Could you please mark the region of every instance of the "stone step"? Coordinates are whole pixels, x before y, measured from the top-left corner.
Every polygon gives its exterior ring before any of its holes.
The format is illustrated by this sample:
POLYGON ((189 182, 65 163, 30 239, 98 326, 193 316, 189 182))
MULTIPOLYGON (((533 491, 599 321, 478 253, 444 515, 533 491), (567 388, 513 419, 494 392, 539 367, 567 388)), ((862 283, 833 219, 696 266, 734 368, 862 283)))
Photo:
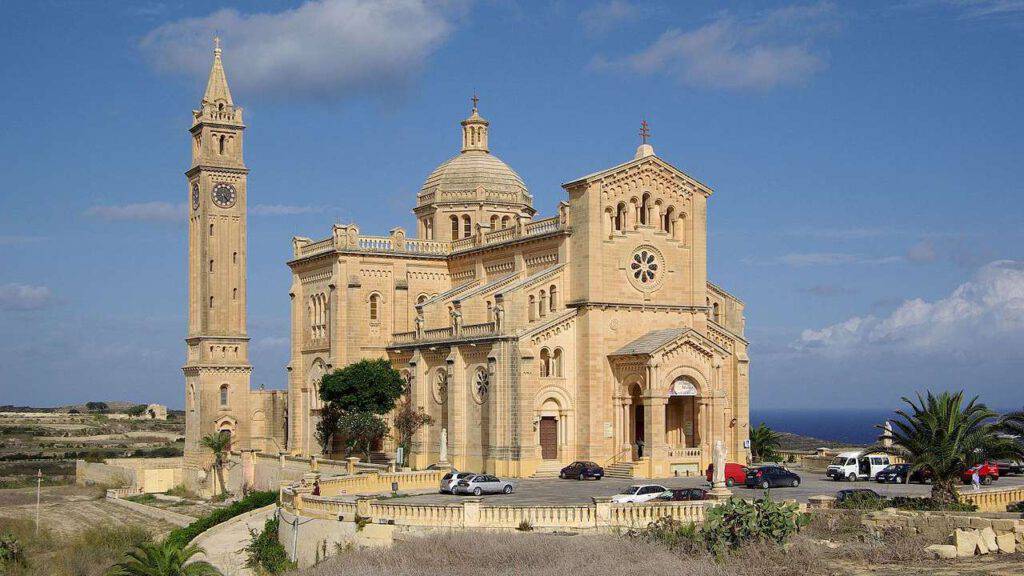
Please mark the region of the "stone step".
POLYGON ((613 478, 628 479, 633 478, 634 466, 632 462, 619 462, 614 464, 604 467, 605 473, 605 477, 613 478))

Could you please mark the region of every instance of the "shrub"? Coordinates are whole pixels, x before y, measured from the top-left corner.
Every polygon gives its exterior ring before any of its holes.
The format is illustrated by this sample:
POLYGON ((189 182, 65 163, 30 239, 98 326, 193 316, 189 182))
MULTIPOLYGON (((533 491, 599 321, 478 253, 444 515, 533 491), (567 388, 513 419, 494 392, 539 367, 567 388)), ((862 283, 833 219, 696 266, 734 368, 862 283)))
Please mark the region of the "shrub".
POLYGON ((186 488, 184 484, 180 484, 165 492, 169 495, 191 500, 199 500, 199 495, 186 488))
POLYGON ((696 552, 703 547, 703 537, 701 532, 694 523, 684 523, 668 517, 665 517, 650 523, 643 529, 632 529, 625 533, 627 537, 661 544, 673 550, 677 549, 688 554, 696 552))
POLYGON ((0 534, 0 567, 17 564, 22 566, 25 562, 25 554, 24 549, 21 544, 14 535, 8 533, 0 534))
POLYGON ((533 527, 532 523, 524 519, 519 524, 516 528, 517 531, 526 532, 533 531, 533 527))
POLYGON ((251 542, 244 549, 246 556, 245 566, 262 574, 277 574, 294 568, 295 564, 288 559, 287 552, 278 540, 279 521, 277 517, 267 519, 262 531, 250 530, 251 542))
POLYGON ((242 499, 224 508, 219 509, 207 515, 184 527, 173 530, 167 537, 165 541, 183 548, 197 536, 208 529, 241 514, 275 503, 279 494, 275 492, 267 491, 265 492, 254 492, 242 499))
POLYGON ((1024 513, 1024 501, 1020 501, 1018 502, 1012 503, 1008 505, 1007 510, 1009 512, 1013 512, 1024 513))
POLYGON ((855 510, 880 510, 886 508, 894 508, 915 511, 976 511, 978 506, 965 502, 942 502, 933 498, 900 496, 892 497, 879 497, 866 493, 854 493, 847 497, 843 501, 836 504, 836 508, 855 510))

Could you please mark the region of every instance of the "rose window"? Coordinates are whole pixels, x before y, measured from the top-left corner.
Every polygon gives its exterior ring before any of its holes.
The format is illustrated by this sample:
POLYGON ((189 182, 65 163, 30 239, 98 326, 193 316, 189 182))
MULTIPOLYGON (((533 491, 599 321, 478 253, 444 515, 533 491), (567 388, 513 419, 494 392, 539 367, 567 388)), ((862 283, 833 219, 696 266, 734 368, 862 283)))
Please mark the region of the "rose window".
POLYGON ((656 277, 659 273, 659 266, 655 254, 647 250, 641 250, 634 254, 630 266, 634 278, 644 284, 653 283, 656 277))
POLYGON ((489 376, 487 372, 483 370, 479 370, 476 375, 474 383, 474 391, 477 398, 480 402, 483 402, 487 395, 489 387, 489 376))
POLYGON ((447 380, 447 373, 441 369, 436 375, 435 384, 433 388, 435 400, 438 404, 442 404, 446 401, 448 383, 447 380))

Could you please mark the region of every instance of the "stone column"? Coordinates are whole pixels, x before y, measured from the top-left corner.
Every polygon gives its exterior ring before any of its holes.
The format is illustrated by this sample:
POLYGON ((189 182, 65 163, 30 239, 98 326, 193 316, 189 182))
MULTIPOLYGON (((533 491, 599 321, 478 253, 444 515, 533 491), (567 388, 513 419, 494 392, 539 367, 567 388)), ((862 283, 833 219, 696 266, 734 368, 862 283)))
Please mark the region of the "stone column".
POLYGON ((466 407, 467 397, 466 364, 458 347, 453 345, 451 352, 446 360, 449 374, 448 383, 449 460, 456 469, 464 469, 466 462, 466 407))
POLYGON ((652 461, 665 459, 667 446, 665 440, 665 412, 668 399, 663 396, 646 396, 644 400, 644 416, 645 456, 650 456, 652 461))

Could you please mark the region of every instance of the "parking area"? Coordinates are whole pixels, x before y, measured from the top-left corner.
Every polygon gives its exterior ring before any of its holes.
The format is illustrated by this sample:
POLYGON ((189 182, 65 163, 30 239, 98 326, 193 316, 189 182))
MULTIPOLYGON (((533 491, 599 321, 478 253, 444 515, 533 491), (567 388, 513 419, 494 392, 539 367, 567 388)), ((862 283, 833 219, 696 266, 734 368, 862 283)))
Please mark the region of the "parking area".
MULTIPOLYGON (((482 496, 485 502, 497 504, 524 505, 558 505, 590 503, 593 497, 610 497, 629 485, 649 483, 658 484, 670 488, 707 487, 707 482, 701 477, 671 478, 649 480, 608 478, 584 481, 553 479, 526 479, 514 480, 515 491, 509 495, 499 494, 482 496)), ((913 484, 881 484, 874 482, 838 482, 827 479, 823 473, 811 473, 795 470, 801 477, 801 486, 794 488, 772 488, 772 497, 779 499, 794 499, 803 502, 816 495, 833 495, 836 491, 847 488, 870 488, 885 496, 929 496, 931 485, 913 484)), ((430 504, 453 504, 461 502, 466 496, 432 493, 422 494, 402 496, 402 502, 430 504)), ((1000 487, 1024 485, 1024 476, 1003 477, 994 483, 992 487, 1000 487)), ((734 495, 747 498, 759 497, 763 490, 736 486, 732 488, 734 495)))

